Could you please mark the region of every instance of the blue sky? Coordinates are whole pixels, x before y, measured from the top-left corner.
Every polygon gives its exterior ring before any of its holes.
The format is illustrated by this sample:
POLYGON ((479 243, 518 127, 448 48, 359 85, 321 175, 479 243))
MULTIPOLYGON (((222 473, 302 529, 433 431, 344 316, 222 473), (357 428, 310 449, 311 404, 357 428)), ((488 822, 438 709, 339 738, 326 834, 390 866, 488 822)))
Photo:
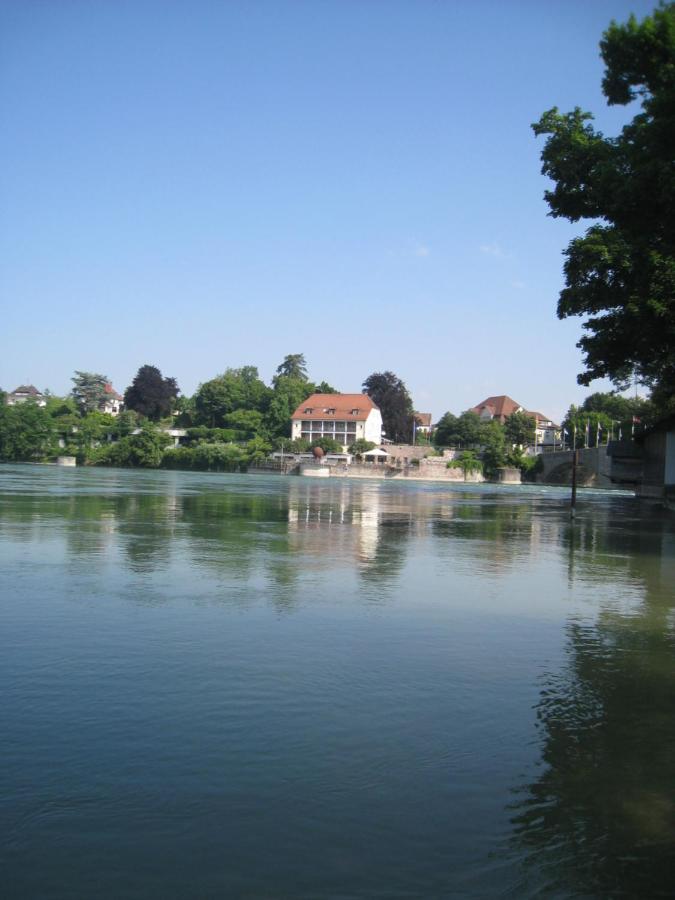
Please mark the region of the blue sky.
POLYGON ((630 113, 604 105, 597 41, 611 20, 649 14, 655 3, 616 0, 521 2, 320 2, 151 2, 147 0, 5 0, 0 6, 0 198, 0 294, 2 305, 0 387, 9 390, 26 381, 65 394, 74 369, 104 372, 122 392, 142 363, 156 364, 188 393, 226 368, 255 363, 266 381, 286 354, 304 352, 311 377, 353 392, 371 372, 392 369, 405 381, 419 410, 460 412, 491 394, 507 393, 525 406, 557 417, 590 391, 577 385, 579 320, 558 321, 554 313, 562 278, 562 249, 579 228, 547 217, 537 140, 529 127, 549 107, 591 109, 604 132, 615 134, 630 113))

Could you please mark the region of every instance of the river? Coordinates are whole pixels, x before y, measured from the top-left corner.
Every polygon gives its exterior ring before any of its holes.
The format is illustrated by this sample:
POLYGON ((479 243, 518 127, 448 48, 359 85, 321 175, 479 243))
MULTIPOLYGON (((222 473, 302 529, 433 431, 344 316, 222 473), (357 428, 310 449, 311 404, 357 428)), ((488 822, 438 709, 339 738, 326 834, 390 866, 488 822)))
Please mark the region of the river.
POLYGON ((627 495, 580 490, 576 522, 569 521, 568 491, 554 488, 445 485, 8 465, 0 467, 0 665, 2 761, 0 768, 0 865, 3 898, 307 898, 672 897, 675 876, 675 520, 627 495))

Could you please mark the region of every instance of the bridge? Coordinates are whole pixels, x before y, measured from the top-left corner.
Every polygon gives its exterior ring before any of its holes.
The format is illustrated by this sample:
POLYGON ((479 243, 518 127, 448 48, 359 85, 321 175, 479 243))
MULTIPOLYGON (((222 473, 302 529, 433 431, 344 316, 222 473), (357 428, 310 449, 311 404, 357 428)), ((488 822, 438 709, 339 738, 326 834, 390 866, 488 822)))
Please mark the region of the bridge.
MULTIPOLYGON (((594 448, 579 449, 577 480, 579 485, 595 487, 620 487, 629 488, 637 486, 642 481, 642 447, 630 441, 611 441, 607 444, 594 448)), ((536 481, 540 483, 559 484, 570 484, 572 476, 572 450, 564 450, 541 454, 539 465, 543 468, 536 474, 536 481)))

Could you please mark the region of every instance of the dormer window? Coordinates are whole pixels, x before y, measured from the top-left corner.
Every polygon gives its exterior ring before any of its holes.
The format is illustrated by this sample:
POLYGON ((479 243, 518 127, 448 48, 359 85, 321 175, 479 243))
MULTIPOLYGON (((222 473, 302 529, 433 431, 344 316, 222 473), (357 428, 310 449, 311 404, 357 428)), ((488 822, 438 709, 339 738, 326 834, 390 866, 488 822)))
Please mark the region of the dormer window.
POLYGON ((336 410, 334 409, 336 408, 324 408, 324 413, 330 415, 335 415, 336 410))
POLYGON ((359 408, 355 408, 351 410, 351 415, 355 416, 359 415, 360 411, 360 409, 359 408))
POLYGON ((312 415, 313 411, 313 408, 308 408, 305 408, 304 413, 306 415, 312 415))

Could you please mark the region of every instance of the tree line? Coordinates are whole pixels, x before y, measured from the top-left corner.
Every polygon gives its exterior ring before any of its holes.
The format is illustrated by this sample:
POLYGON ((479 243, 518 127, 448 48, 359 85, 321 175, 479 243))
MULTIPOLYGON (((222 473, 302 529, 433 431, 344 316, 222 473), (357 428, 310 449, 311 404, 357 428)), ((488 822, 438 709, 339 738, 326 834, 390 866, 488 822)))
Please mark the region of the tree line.
MULTIPOLYGON (((75 371, 71 393, 65 398, 48 394, 45 408, 29 401, 11 406, 0 403, 0 461, 35 461, 51 459, 58 455, 74 455, 82 464, 95 464, 237 470, 264 458, 275 448, 300 451, 310 449, 306 441, 290 441, 291 415, 311 393, 337 394, 337 389, 324 380, 317 382, 309 380, 304 354, 288 354, 277 368, 270 385, 264 384, 255 365, 231 368, 200 385, 193 396, 182 395, 175 377, 165 377, 156 366, 142 365, 124 394, 124 410, 116 416, 105 411, 111 399, 110 379, 105 374, 75 371), (166 430, 171 427, 186 429, 185 447, 171 448, 166 430)), ((391 372, 370 374, 361 385, 382 411, 385 431, 394 441, 410 440, 413 430, 413 403, 403 381, 391 372)), ((318 442, 327 453, 343 449, 334 441, 326 437, 318 442)), ((361 440, 351 450, 360 454, 371 447, 361 440)))

